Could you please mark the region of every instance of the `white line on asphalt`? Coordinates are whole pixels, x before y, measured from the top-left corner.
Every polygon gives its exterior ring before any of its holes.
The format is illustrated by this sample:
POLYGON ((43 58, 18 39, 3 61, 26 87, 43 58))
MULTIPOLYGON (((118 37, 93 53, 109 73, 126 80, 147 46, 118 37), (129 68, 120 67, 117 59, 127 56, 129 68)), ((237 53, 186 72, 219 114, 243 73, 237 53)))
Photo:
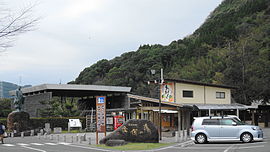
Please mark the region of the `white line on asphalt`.
POLYGON ((96 150, 108 152, 111 152, 112 150, 99 149, 99 148, 86 147, 77 145, 65 145, 68 146, 80 148, 88 149, 92 150, 96 150))
POLYGON ((29 147, 25 146, 21 146, 21 147, 33 150, 43 152, 47 152, 47 151, 40 149, 29 147))
MULTIPOLYGON (((154 151, 158 151, 167 149, 172 148, 176 148, 176 146, 181 146, 186 145, 184 144, 194 143, 192 142, 194 141, 190 140, 188 141, 174 145, 170 146, 157 149, 153 150, 145 150, 148 151, 152 151, 150 152, 154 151)), ((179 147, 179 148, 180 148, 181 147, 179 147)))
POLYGON ((37 143, 29 143, 32 145, 37 145, 38 146, 43 145, 45 144, 37 143))
POLYGON ((59 142, 58 144, 66 145, 70 145, 71 143, 59 142))
POLYGON ((232 145, 223 151, 223 152, 227 152, 231 149, 232 149, 235 144, 232 145))
POLYGON ((43 144, 50 145, 56 145, 58 144, 52 143, 45 143, 43 144))
POLYGON ((16 145, 10 144, 3 144, 3 146, 11 147, 16 145))

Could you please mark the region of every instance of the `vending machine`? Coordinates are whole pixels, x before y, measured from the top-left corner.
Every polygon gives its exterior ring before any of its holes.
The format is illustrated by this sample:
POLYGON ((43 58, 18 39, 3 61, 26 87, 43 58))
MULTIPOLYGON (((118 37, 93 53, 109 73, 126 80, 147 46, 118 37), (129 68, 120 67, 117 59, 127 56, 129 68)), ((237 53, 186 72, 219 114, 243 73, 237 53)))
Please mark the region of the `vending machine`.
POLYGON ((118 116, 114 116, 114 130, 115 130, 123 124, 125 120, 124 116, 120 115, 116 115, 118 116))

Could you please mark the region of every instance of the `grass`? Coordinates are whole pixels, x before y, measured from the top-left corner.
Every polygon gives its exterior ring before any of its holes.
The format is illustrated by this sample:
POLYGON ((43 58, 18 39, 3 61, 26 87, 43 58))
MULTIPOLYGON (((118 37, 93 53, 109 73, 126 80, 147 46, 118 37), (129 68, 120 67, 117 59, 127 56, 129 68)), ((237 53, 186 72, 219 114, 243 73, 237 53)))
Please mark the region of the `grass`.
POLYGON ((174 143, 128 143, 127 145, 119 146, 112 147, 104 145, 96 145, 96 147, 108 149, 119 150, 123 151, 130 150, 148 150, 155 149, 163 147, 172 145, 174 143))
POLYGON ((84 133, 86 131, 74 130, 70 130, 70 132, 66 131, 68 130, 63 130, 62 133, 84 133))

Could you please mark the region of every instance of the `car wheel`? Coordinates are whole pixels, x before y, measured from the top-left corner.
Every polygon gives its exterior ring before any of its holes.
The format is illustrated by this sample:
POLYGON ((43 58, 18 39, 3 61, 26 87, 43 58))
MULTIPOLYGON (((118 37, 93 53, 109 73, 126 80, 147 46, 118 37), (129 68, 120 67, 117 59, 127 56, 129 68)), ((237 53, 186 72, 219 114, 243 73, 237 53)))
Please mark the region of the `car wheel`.
POLYGON ((207 140, 206 135, 201 133, 201 134, 196 135, 196 138, 195 139, 197 143, 202 144, 207 142, 207 140))
POLYGON ((241 136, 241 140, 245 143, 251 142, 253 139, 252 135, 249 133, 243 133, 241 136))

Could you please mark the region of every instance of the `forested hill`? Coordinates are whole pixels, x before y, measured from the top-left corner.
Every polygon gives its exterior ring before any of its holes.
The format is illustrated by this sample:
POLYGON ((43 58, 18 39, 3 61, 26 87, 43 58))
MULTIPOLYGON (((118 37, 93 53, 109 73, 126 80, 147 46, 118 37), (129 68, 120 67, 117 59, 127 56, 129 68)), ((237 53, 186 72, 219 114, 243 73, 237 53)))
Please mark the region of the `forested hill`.
POLYGON ((184 79, 192 80, 210 83, 230 85, 240 87, 232 93, 237 102, 242 103, 249 103, 253 100, 260 100, 269 101, 270 97, 270 0, 225 0, 209 15, 204 24, 191 35, 181 40, 171 42, 168 46, 156 45, 143 45, 139 47, 137 51, 125 53, 111 60, 101 60, 82 71, 76 80, 69 83, 84 84, 97 84, 127 86, 131 86, 134 93, 141 95, 150 96, 155 95, 154 89, 152 85, 148 86, 146 81, 152 79, 149 73, 150 69, 164 69, 165 78, 184 79))

